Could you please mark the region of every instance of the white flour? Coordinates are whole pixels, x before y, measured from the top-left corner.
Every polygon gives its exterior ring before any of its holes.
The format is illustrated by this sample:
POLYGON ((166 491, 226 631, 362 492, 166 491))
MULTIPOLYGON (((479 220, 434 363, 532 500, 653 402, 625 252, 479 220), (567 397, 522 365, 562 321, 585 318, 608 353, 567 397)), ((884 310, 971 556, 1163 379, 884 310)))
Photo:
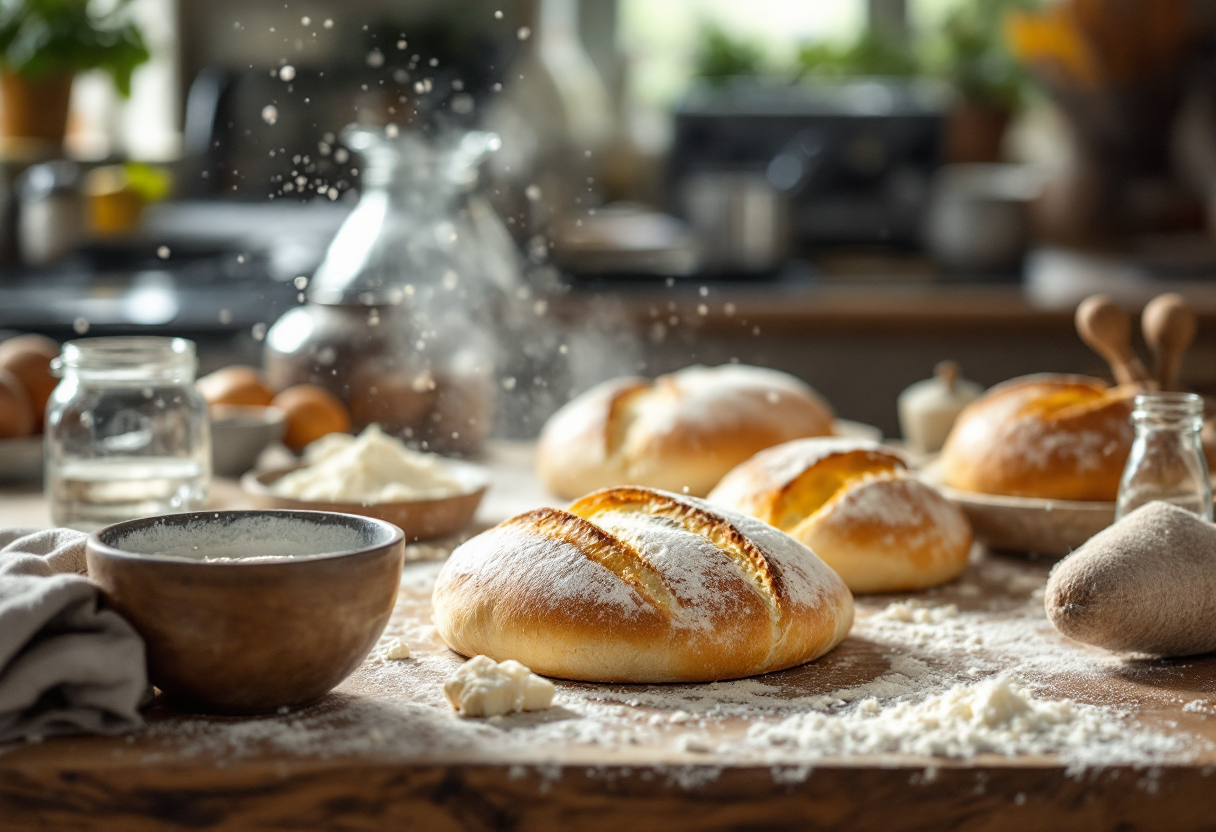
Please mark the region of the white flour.
POLYGON ((207 517, 181 524, 170 521, 157 523, 129 533, 115 540, 112 545, 124 551, 198 561, 228 562, 232 561, 259 562, 355 551, 375 543, 357 528, 327 523, 319 523, 269 514, 247 514, 222 523, 207 517))
POLYGON ((711 781, 724 765, 765 765, 782 781, 808 776, 812 766, 897 753, 919 757, 931 768, 939 758, 965 759, 980 754, 1052 754, 1072 769, 1118 765, 1148 767, 1189 760, 1210 746, 1182 727, 1155 730, 1136 721, 1141 705, 1167 710, 1180 726, 1200 723, 1213 711, 1207 700, 1188 701, 1152 685, 1152 679, 1178 673, 1180 668, 1128 663, 1059 638, 1042 615, 1041 593, 1047 569, 989 557, 956 585, 924 593, 912 600, 859 599, 857 624, 850 638, 830 656, 802 668, 755 678, 698 685, 596 685, 557 681, 557 698, 550 710, 482 720, 458 718, 444 699, 441 682, 463 661, 437 643, 425 596, 439 565, 419 563, 406 568, 400 606, 372 658, 341 688, 318 705, 290 715, 243 720, 172 718, 149 728, 167 761, 183 754, 225 758, 273 751, 305 756, 338 757, 349 755, 438 763, 471 758, 560 776, 559 751, 591 746, 602 765, 641 766, 681 786, 711 781), (385 661, 386 648, 395 638, 412 646, 411 660, 385 661))

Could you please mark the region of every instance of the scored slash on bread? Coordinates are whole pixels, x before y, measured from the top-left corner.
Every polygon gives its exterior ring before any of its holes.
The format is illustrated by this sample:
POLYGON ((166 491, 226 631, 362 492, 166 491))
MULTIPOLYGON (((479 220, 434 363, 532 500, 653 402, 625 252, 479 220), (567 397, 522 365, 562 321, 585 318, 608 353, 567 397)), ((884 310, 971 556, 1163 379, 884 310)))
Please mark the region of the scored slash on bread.
POLYGON ((834 418, 831 409, 812 388, 784 372, 742 365, 727 365, 719 367, 688 367, 651 381, 643 378, 616 379, 594 387, 566 404, 546 422, 538 443, 537 468, 543 482, 556 495, 571 499, 595 489, 633 483, 703 497, 728 470, 764 448, 799 437, 831 435, 834 418))
POLYGON ((765 450, 727 474, 710 495, 709 502, 746 513, 778 528, 809 547, 857 593, 909 591, 927 588, 955 578, 966 565, 972 540, 970 525, 961 511, 930 487, 909 475, 903 458, 880 444, 864 440, 819 438, 794 441, 765 450))
POLYGON ((852 596, 838 576, 805 547, 769 526, 698 500, 643 487, 626 486, 598 491, 575 502, 568 510, 540 509, 513 518, 459 546, 441 570, 433 595, 435 625, 448 646, 465 655, 487 655, 497 660, 515 659, 543 675, 597 682, 693 682, 737 678, 786 668, 809 662, 835 647, 850 630, 853 613, 852 596))

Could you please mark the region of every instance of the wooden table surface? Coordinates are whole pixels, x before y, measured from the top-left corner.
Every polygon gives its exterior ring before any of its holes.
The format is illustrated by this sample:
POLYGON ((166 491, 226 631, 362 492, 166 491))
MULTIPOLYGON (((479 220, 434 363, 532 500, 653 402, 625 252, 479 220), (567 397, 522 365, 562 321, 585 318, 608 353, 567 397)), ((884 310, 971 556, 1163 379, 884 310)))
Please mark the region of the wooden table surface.
MULTIPOLYGON (((858 625, 840 648, 811 665, 755 679, 709 685, 636 686, 560 683, 554 709, 487 721, 460 719, 443 700, 440 682, 460 661, 440 644, 429 621, 429 591, 439 563, 431 558, 407 564, 397 609, 383 638, 404 638, 415 655, 404 662, 372 656, 343 684, 317 704, 293 713, 246 719, 190 716, 153 704, 144 731, 118 738, 61 738, 0 752, 0 829, 149 830, 153 829, 486 830, 529 829, 645 830, 800 829, 1216 829, 1216 657, 1171 661, 1124 661, 1068 642, 1053 631, 1042 615, 1041 593, 1051 562, 977 552, 962 580, 915 597, 925 609, 946 611, 937 621, 907 622, 892 614, 892 604, 908 596, 858 598, 858 625), (1119 732, 1149 755, 1130 759, 1098 746, 1076 754, 955 759, 899 753, 823 756, 814 747, 764 742, 762 730, 811 711, 822 696, 846 699, 887 686, 897 692, 912 679, 940 687, 1009 673, 1041 699, 1066 698, 1123 712, 1119 732)), ((487 523, 549 500, 531 475, 529 446, 498 444, 487 458, 497 477, 478 522, 487 523)), ((45 507, 36 491, 0 488, 0 524, 46 525, 45 507)), ((213 496, 216 506, 240 505, 240 493, 233 483, 218 483, 213 496)), ((415 558, 442 556, 442 546, 415 546, 415 558)))

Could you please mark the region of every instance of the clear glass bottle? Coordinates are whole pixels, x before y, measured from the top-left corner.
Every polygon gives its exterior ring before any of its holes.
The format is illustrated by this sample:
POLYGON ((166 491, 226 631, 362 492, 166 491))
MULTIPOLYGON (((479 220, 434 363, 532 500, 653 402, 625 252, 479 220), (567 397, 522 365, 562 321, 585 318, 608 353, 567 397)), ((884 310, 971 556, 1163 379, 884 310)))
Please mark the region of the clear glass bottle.
POLYGON ((1208 521, 1213 520, 1213 494, 1209 472, 1200 437, 1203 420, 1203 400, 1193 393, 1155 393, 1135 396, 1132 417, 1136 436, 1122 476, 1116 507, 1116 521, 1146 503, 1159 500, 1180 506, 1208 521))
POLYGON ((179 338, 143 337, 110 337, 68 341, 52 366, 61 379, 48 404, 45 444, 45 486, 54 524, 89 531, 114 522, 142 517, 204 508, 211 477, 210 425, 206 403, 194 387, 197 362, 194 342, 179 338))

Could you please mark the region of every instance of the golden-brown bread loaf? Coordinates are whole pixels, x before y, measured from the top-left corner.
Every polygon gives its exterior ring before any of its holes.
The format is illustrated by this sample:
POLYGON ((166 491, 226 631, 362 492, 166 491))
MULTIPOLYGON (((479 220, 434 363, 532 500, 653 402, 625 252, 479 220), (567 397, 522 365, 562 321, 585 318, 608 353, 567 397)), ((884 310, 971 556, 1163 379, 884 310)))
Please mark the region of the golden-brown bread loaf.
POLYGON ((994 387, 960 414, 943 448, 941 459, 941 482, 956 489, 998 495, 1081 501, 1114 501, 1134 436, 1130 420, 1134 395, 1141 390, 1134 387, 1110 387, 1099 379, 1077 376, 1043 374, 1017 378, 994 387))
POLYGON ((930 487, 910 476, 902 458, 877 443, 858 439, 822 438, 793 441, 765 450, 729 473, 710 494, 709 502, 756 517, 785 532, 807 546, 838 573, 854 593, 913 591, 937 585, 955 578, 966 567, 972 540, 971 528, 963 512, 930 487))
POLYGON ((725 473, 760 450, 796 438, 832 434, 833 411, 811 387, 783 372, 742 365, 726 365, 714 368, 694 366, 655 379, 627 378, 606 382, 573 399, 552 416, 542 430, 537 451, 537 471, 550 492, 569 500, 593 490, 623 484, 636 484, 699 496, 707 494, 725 473))
POLYGON ((713 507, 701 500, 641 487, 629 486, 598 491, 573 503, 567 511, 545 508, 519 515, 458 546, 441 570, 433 593, 434 621, 440 636, 452 649, 467 656, 486 655, 498 661, 516 659, 539 674, 586 681, 630 683, 693 682, 738 678, 800 665, 827 653, 847 635, 853 620, 853 597, 838 576, 807 548, 773 528, 748 517, 713 507))

